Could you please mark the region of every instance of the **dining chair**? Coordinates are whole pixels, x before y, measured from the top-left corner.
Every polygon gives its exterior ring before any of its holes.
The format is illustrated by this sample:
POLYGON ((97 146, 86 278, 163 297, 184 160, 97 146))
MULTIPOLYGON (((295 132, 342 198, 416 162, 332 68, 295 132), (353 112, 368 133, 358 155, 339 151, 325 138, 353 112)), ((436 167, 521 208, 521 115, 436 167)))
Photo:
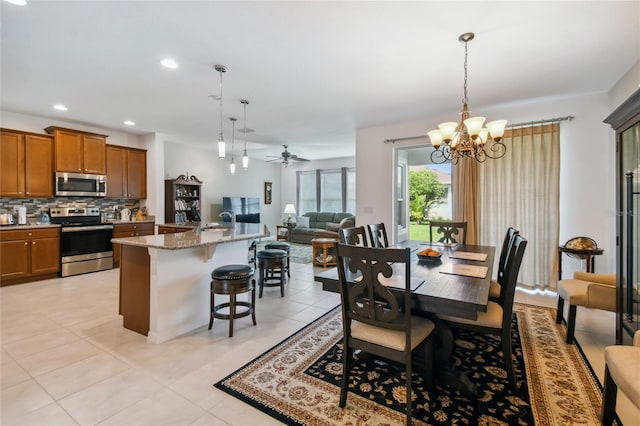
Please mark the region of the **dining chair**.
POLYGON ((509 253, 506 267, 504 273, 502 297, 503 297, 503 305, 489 300, 486 312, 478 312, 478 318, 474 320, 439 314, 439 318, 447 322, 450 327, 470 330, 475 332, 500 336, 504 363, 509 381, 513 390, 518 393, 518 387, 515 377, 512 360, 512 342, 511 338, 512 332, 512 326, 513 302, 518 275, 527 243, 527 240, 518 234, 514 237, 514 241, 509 253))
POLYGON ((368 245, 365 228, 362 225, 357 227, 341 228, 339 231, 341 243, 345 244, 359 246, 368 247, 368 245))
POLYGON ((461 244, 466 244, 467 240, 467 222, 439 221, 431 220, 429 226, 430 241, 434 243, 434 231, 441 233, 442 237, 436 242, 449 243, 460 243, 460 239, 462 240, 461 244))
POLYGON ((501 302, 500 296, 501 294, 501 283, 505 270, 509 252, 515 237, 520 232, 513 227, 509 227, 504 237, 498 264, 497 280, 491 280, 489 295, 490 299, 497 302, 501 302))
POLYGON ((369 224, 367 225, 369 233, 370 242, 372 247, 379 248, 385 248, 389 247, 387 235, 384 223, 380 223, 378 224, 369 224))
POLYGON ((339 406, 345 408, 351 372, 354 363, 353 356, 356 349, 368 354, 401 363, 405 365, 406 409, 406 425, 412 424, 412 355, 419 349, 423 349, 424 362, 423 375, 427 386, 431 387, 432 377, 432 335, 436 324, 426 318, 411 315, 411 304, 410 249, 367 248, 336 243, 335 247, 338 259, 338 271, 340 286, 343 327, 343 371, 339 406), (390 282, 394 283, 395 291, 386 285, 390 282))
POLYGON ((636 408, 640 409, 640 382, 638 379, 638 373, 640 370, 640 330, 636 330, 633 337, 633 345, 617 345, 607 346, 604 353, 605 363, 605 373, 603 399, 601 414, 601 419, 602 425, 608 426, 613 424, 616 417, 615 411, 618 389, 623 392, 636 408))

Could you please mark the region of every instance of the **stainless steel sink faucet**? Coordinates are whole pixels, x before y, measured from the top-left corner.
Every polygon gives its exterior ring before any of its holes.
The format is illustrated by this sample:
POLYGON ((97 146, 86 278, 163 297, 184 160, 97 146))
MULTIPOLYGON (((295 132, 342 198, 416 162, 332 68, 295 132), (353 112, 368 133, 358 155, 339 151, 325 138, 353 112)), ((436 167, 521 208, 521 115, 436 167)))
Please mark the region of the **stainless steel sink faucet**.
POLYGON ((219 214, 219 217, 224 218, 222 217, 229 216, 231 220, 231 228, 235 228, 236 220, 236 216, 233 211, 224 211, 219 214))

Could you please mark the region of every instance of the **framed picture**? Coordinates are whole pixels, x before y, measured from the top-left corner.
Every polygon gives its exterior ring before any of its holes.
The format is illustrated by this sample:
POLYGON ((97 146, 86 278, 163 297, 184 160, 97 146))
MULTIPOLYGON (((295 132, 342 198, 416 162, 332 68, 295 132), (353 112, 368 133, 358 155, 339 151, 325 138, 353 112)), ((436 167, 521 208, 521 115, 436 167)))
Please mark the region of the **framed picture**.
POLYGON ((264 203, 267 204, 271 204, 272 202, 272 183, 270 182, 264 182, 264 203))

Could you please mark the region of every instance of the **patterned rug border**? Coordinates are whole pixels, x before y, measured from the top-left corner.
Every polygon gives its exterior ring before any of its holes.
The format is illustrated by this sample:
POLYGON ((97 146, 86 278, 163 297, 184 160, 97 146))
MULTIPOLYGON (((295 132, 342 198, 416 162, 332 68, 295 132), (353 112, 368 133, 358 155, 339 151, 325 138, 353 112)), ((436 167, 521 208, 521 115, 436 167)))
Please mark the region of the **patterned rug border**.
MULTIPOLYGON (((599 411, 602 399, 602 387, 581 348, 576 345, 568 345, 564 343, 565 330, 561 324, 555 324, 555 308, 516 303, 513 309, 518 315, 518 329, 522 345, 531 408, 537 425, 556 425, 573 423, 590 424, 599 424, 599 411), (545 327, 535 327, 539 323, 545 327), (538 392, 539 388, 546 391, 538 392)), ((289 346, 295 345, 303 334, 314 328, 328 316, 334 314, 336 307, 283 340, 254 359, 216 383, 214 386, 286 424, 306 425, 311 421, 315 424, 333 424, 325 419, 317 418, 292 404, 285 403, 280 410, 255 388, 255 392, 247 391, 248 387, 238 390, 226 383, 237 375, 241 375, 257 363, 262 364, 261 360, 268 359, 276 354, 285 343, 289 346)), ((376 408, 374 414, 386 419, 385 423, 404 422, 404 416, 383 406, 376 408)), ((371 409, 365 398, 354 397, 350 395, 349 402, 352 406, 357 420, 358 412, 371 409)), ((306 357, 316 359, 321 356, 325 348, 321 347, 306 357)), ((323 391, 336 392, 327 385, 318 387, 323 391)), ((283 376, 286 383, 289 376, 283 376)))

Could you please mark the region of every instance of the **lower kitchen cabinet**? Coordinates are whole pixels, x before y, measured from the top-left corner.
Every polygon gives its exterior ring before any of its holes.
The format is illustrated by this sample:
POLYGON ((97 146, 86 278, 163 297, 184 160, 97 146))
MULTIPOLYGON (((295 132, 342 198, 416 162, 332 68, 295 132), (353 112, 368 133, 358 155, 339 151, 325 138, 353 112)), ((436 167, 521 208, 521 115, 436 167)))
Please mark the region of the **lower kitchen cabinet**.
MULTIPOLYGON (((131 223, 124 223, 114 224, 113 234, 113 238, 135 237, 138 236, 154 235, 155 223, 153 222, 135 222, 131 223)), ((118 267, 120 264, 121 248, 121 244, 113 244, 113 257, 114 267, 118 267)))
POLYGON ((50 278, 58 276, 60 269, 60 228, 48 228, 46 229, 6 230, 0 231, 0 285, 8 285, 50 278))
POLYGON ((188 227, 168 226, 158 225, 158 234, 168 234, 185 232, 190 231, 194 229, 194 227, 188 227))

